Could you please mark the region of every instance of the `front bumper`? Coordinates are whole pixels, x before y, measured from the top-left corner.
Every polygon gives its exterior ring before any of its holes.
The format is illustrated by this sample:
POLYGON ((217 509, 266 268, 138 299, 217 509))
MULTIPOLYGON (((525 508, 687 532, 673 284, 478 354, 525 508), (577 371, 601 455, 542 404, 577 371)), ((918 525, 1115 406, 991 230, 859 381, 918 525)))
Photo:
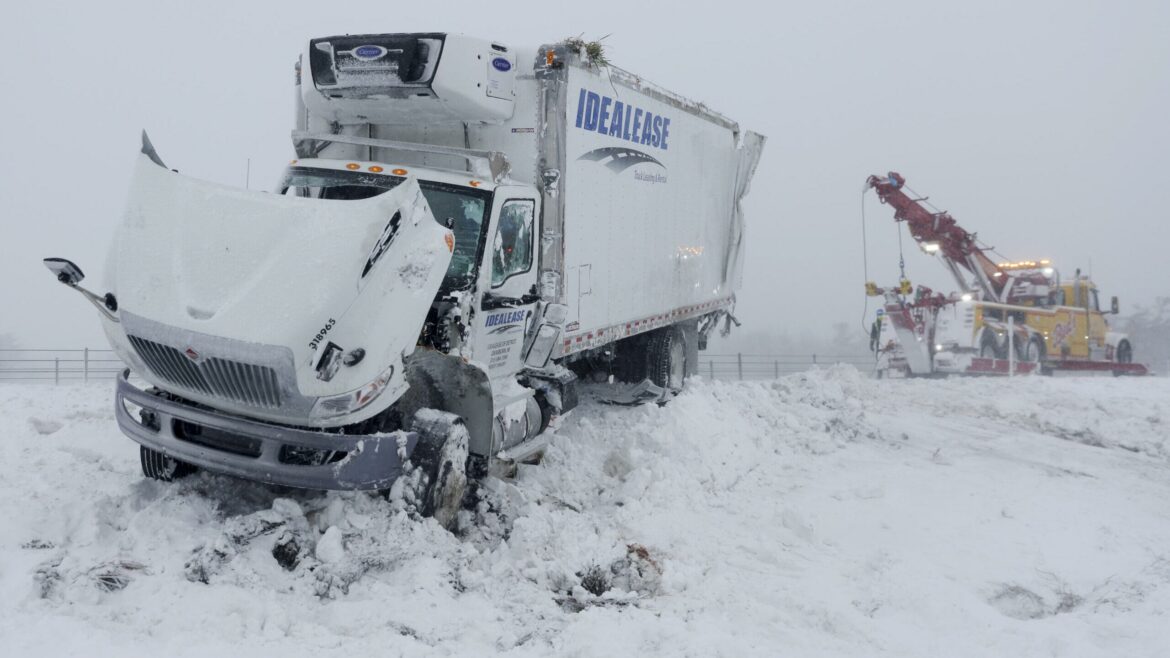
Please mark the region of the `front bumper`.
POLYGON ((389 488, 402 471, 403 461, 413 453, 418 437, 413 431, 370 435, 351 435, 288 427, 243 418, 160 397, 140 389, 129 382, 127 369, 117 380, 115 411, 120 430, 136 442, 174 458, 210 471, 270 484, 309 489, 364 490, 389 488), (148 412, 149 423, 134 417, 126 407, 126 400, 148 412), (309 463, 303 456, 317 452, 334 456, 325 463, 309 463), (204 432, 215 436, 214 440, 203 438, 204 432))

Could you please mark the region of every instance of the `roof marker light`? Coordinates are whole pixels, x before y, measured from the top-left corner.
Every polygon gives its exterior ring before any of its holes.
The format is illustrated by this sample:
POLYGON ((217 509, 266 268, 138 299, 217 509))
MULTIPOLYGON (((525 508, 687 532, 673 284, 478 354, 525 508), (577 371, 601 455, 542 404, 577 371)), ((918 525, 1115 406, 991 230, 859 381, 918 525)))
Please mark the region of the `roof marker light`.
POLYGON ((349 163, 345 165, 346 169, 351 170, 356 170, 360 168, 360 165, 356 163, 349 163))
POLYGON ((375 165, 368 167, 368 170, 374 173, 381 173, 383 170, 383 168, 379 166, 375 165))
POLYGON ((408 171, 404 169, 400 168, 397 168, 391 171, 392 174, 400 176, 404 176, 407 175, 408 171))

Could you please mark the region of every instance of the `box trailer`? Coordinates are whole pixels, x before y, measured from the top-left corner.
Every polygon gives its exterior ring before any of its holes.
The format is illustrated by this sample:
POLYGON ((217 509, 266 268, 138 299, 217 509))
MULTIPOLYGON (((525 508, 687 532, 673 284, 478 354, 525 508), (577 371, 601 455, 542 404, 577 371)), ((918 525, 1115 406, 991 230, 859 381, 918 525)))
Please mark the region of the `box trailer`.
MULTIPOLYGON (((457 34, 354 34, 311 40, 298 62, 293 159, 274 193, 242 190, 196 180, 168 169, 145 135, 123 223, 113 245, 108 295, 86 294, 98 308, 110 343, 130 368, 117 384, 117 417, 122 430, 141 445, 142 466, 148 476, 170 479, 198 467, 284 486, 386 490, 400 481, 418 510, 451 517, 465 481, 540 454, 548 424, 576 404, 578 379, 592 377, 647 383, 643 388, 667 396, 680 389, 710 331, 732 311, 742 269, 745 225, 741 206, 765 141, 720 114, 610 65, 591 62, 578 43, 564 42, 527 50, 457 34), (129 381, 130 370, 150 384, 145 389, 129 381)), ((46 260, 60 280, 78 289, 82 272, 66 260, 46 260)))

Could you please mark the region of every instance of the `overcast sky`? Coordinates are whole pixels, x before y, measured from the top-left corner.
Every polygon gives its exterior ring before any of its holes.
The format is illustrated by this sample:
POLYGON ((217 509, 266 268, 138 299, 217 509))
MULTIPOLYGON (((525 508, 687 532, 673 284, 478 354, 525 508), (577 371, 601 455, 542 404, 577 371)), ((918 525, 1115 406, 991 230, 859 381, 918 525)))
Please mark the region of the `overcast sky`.
MULTIPOLYGON (((738 314, 748 327, 797 333, 826 331, 835 321, 859 319, 863 302, 861 192, 867 174, 897 170, 917 189, 1011 259, 1052 258, 1065 273, 1090 266, 1104 296, 1120 295, 1124 310, 1170 292, 1168 185, 1170 181, 1170 2, 940 2, 936 0, 796 3, 676 2, 302 2, 229 2, 17 2, 6 7, 0 30, 6 54, 0 73, 0 222, 0 278, 3 294, 0 328, 26 347, 104 346, 95 311, 54 282, 39 262, 46 255, 72 258, 100 288, 106 250, 122 207, 141 128, 146 128, 168 165, 204 179, 243 185, 248 157, 253 187, 271 187, 291 154, 293 64, 306 39, 342 33, 432 31, 461 32, 528 47, 577 35, 604 37, 613 63, 704 103, 770 138, 747 204, 750 242, 738 314)), ((870 278, 887 284, 897 280, 898 242, 892 212, 867 196, 870 278)), ((906 239, 909 278, 948 291, 953 288, 941 264, 917 252, 906 239)))

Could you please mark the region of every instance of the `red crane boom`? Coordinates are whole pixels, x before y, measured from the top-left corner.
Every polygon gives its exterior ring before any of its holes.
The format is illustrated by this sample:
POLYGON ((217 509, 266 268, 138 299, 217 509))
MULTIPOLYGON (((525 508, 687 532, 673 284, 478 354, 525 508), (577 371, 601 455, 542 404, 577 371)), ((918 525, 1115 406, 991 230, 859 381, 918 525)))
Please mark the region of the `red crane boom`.
POLYGON ((975 234, 965 231, 947 212, 931 212, 916 199, 912 199, 903 191, 905 180, 899 173, 891 172, 884 176, 871 175, 867 180, 868 186, 875 189, 882 203, 891 205, 895 210, 895 221, 906 221, 911 235, 925 251, 940 253, 961 288, 968 289, 971 284, 967 282, 959 268, 965 269, 975 276, 975 283, 983 290, 985 300, 1006 301, 1005 289, 1009 279, 998 265, 990 259, 976 243, 975 234))

